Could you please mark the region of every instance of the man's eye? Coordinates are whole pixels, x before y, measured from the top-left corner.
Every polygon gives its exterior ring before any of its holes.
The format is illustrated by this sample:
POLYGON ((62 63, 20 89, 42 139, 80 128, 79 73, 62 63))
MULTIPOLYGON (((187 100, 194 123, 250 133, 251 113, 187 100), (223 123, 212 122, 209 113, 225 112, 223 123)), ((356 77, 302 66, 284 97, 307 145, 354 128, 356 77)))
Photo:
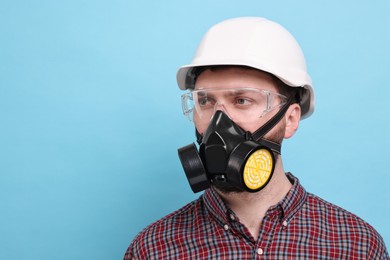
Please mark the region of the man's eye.
POLYGON ((201 105, 203 105, 207 104, 207 99, 201 99, 201 101, 200 99, 198 103, 201 105))
POLYGON ((238 98, 237 100, 236 98, 236 103, 240 105, 249 105, 251 103, 249 99, 243 98, 238 98))
POLYGON ((206 106, 211 104, 212 100, 211 100, 207 98, 202 98, 201 100, 200 98, 198 102, 200 106, 206 106))

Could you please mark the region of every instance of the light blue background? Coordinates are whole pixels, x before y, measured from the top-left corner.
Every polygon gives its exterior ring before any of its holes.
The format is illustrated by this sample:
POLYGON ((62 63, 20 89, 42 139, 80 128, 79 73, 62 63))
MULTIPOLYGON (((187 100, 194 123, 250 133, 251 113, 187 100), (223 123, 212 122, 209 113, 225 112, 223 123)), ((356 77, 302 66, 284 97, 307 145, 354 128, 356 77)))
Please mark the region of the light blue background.
POLYGON ((312 117, 303 121, 296 136, 284 143, 283 151, 285 168, 299 177, 306 189, 361 216, 380 232, 389 246, 390 240, 389 215, 390 211, 389 170, 390 123, 389 108, 390 28, 390 1, 340 1, 336 0, 318 1, 244 1, 142 1, 42 0, 36 1, 0 0, 0 259, 121 259, 129 243, 142 228, 199 196, 191 192, 177 156, 177 148, 194 141, 194 129, 182 115, 175 75, 178 66, 189 63, 201 36, 211 25, 224 19, 240 16, 263 16, 281 23, 297 38, 303 48, 316 91, 316 110, 312 117))

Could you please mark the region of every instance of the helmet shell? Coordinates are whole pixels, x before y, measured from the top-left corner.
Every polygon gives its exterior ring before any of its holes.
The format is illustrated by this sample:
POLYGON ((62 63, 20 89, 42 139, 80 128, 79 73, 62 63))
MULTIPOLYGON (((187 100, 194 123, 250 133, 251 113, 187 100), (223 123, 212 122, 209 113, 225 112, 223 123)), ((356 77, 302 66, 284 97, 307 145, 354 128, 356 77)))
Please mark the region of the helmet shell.
POLYGON ((312 85, 312 81, 307 71, 305 59, 302 51, 299 45, 292 35, 284 28, 280 25, 264 18, 254 17, 242 17, 223 21, 210 28, 204 36, 198 47, 191 64, 180 67, 177 73, 177 81, 179 88, 184 90, 194 88, 195 82, 195 75, 192 73, 194 68, 205 66, 232 65, 237 65, 246 66, 261 70, 272 74, 289 86, 294 87, 302 87, 306 90, 301 97, 301 113, 302 119, 310 116, 314 111, 314 93, 312 85))

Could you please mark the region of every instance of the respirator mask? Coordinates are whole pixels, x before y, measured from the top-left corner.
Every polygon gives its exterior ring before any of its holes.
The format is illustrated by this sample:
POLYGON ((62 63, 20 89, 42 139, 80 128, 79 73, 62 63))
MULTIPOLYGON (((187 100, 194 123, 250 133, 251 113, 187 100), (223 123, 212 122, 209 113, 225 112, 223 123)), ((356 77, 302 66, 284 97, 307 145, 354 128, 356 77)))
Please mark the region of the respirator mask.
POLYGON ((187 117, 207 120, 208 126, 202 135, 196 130, 197 141, 199 148, 193 143, 178 149, 178 154, 190 186, 194 193, 207 189, 212 185, 225 190, 235 190, 251 192, 256 192, 262 189, 268 184, 272 177, 276 163, 274 153, 280 154, 281 144, 263 138, 284 116, 288 108, 292 103, 293 98, 288 99, 282 95, 263 90, 246 88, 241 88, 237 90, 227 89, 211 89, 190 91, 182 96, 182 104, 184 113, 187 117), (250 117, 259 117, 274 109, 280 109, 275 115, 253 133, 243 130, 235 121, 239 118, 250 121, 250 117), (224 104, 218 104, 216 97, 223 91, 224 104))

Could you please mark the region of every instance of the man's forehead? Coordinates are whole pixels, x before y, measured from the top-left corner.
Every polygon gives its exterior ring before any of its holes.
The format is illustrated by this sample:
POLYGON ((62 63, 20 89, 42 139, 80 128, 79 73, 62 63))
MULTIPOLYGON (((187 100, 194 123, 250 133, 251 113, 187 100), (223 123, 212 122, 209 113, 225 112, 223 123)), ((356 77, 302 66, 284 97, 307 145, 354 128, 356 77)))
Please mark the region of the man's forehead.
POLYGON ((201 88, 196 90, 196 91, 199 95, 214 94, 220 94, 228 96, 237 95, 253 92, 254 90, 254 88, 241 87, 236 87, 234 88, 201 88))

